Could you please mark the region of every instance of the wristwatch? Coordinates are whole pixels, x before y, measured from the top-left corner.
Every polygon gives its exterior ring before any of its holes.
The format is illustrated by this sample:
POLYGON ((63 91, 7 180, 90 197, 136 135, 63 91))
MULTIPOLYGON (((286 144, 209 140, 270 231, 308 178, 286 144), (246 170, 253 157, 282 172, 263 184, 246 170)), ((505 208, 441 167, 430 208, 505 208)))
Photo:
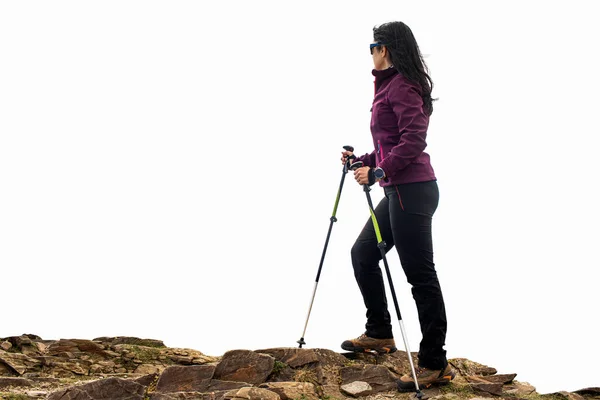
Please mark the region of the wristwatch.
POLYGON ((385 177, 385 173, 383 169, 379 167, 376 167, 373 172, 374 176, 377 180, 380 180, 384 178, 385 177))

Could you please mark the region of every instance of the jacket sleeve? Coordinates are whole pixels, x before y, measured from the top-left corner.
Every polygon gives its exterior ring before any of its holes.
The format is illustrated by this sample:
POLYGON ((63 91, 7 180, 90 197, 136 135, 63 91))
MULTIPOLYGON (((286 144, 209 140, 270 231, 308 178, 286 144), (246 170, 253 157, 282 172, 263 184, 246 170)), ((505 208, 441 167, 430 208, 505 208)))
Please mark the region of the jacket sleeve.
POLYGON ((362 161, 364 165, 365 166, 374 167, 376 164, 375 150, 370 153, 367 153, 357 158, 355 161, 362 161))
POLYGON ((387 178, 393 178, 403 169, 422 153, 426 147, 426 138, 429 119, 423 109, 423 103, 418 89, 405 81, 397 80, 396 82, 392 82, 388 94, 388 101, 395 114, 400 135, 399 143, 392 148, 378 165, 384 170, 387 178))

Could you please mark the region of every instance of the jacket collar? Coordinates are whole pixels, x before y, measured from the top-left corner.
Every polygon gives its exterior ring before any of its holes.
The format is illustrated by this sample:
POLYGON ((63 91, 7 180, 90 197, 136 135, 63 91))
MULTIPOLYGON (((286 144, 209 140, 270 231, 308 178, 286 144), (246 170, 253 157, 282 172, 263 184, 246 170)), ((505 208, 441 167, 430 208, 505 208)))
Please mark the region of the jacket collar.
POLYGON ((374 69, 373 68, 372 73, 375 78, 375 89, 376 91, 381 87, 382 83, 386 81, 391 77, 397 74, 398 74, 398 72, 396 68, 392 66, 384 70, 378 70, 374 69))

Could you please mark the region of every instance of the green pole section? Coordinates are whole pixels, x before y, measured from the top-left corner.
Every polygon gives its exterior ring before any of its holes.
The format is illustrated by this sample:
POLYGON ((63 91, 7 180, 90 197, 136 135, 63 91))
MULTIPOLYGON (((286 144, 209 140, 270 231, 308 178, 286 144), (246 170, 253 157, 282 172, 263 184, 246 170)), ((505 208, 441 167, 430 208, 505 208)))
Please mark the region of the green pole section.
POLYGON ((372 221, 375 231, 378 243, 378 244, 382 242, 383 241, 382 238, 380 231, 380 230, 376 217, 372 208, 370 206, 370 212, 372 221))

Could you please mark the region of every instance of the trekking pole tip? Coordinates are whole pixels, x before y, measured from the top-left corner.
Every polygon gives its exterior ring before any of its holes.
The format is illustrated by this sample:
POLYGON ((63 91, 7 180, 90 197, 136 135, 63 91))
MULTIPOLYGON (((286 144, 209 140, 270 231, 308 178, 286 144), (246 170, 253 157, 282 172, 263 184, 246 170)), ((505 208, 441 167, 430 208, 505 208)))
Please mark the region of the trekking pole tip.
POLYGON ((303 337, 301 338, 299 338, 301 339, 296 342, 299 344, 299 348, 303 348, 301 347, 307 343, 305 342, 303 337))

